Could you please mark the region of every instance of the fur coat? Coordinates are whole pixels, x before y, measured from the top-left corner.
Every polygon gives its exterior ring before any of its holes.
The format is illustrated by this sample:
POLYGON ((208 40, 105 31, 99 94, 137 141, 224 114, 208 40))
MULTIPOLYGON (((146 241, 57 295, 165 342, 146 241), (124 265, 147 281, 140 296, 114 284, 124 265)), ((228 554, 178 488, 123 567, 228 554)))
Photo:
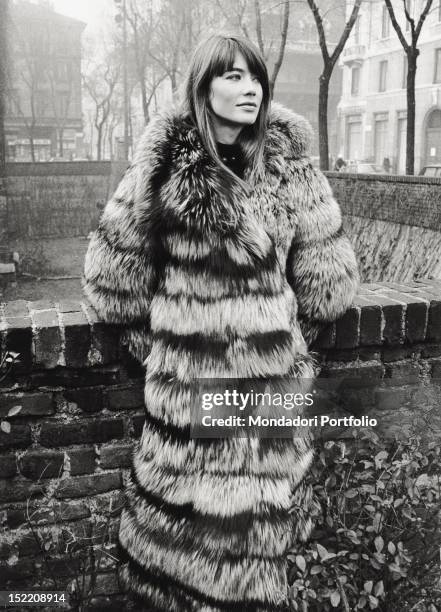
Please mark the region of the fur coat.
POLYGON ((309 510, 311 493, 304 480, 314 454, 307 438, 281 439, 238 438, 205 440, 190 437, 190 412, 194 398, 192 383, 197 378, 236 378, 313 377, 312 361, 307 348, 322 327, 341 316, 351 303, 359 280, 354 252, 342 228, 341 212, 325 177, 311 165, 307 152, 311 134, 308 122, 281 106, 273 104, 265 139, 265 173, 248 196, 236 188, 208 156, 194 127, 177 111, 160 114, 147 126, 131 165, 106 208, 86 254, 84 292, 104 320, 122 325, 132 354, 145 364, 145 426, 134 452, 119 535, 122 583, 142 600, 147 609, 182 612, 188 611, 263 612, 281 610, 287 599, 286 552, 295 538, 307 539, 311 529, 309 510))

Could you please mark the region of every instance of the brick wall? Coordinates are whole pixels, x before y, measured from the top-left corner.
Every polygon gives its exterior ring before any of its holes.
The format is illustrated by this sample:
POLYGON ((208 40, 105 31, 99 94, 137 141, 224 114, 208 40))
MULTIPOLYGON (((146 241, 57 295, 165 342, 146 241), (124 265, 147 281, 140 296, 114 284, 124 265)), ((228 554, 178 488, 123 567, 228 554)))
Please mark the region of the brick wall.
MULTIPOLYGON (((89 304, 78 301, 53 303, 17 301, 3 304, 0 322, 2 355, 12 351, 20 353, 21 361, 0 384, 0 419, 3 423, 0 433, 0 590, 40 589, 63 590, 71 584, 73 575, 81 576, 78 584, 93 588, 88 610, 104 610, 109 601, 114 606, 125 604, 116 579, 116 542, 124 479, 128 473, 133 445, 141 434, 143 422, 143 375, 118 345, 119 329, 100 322, 89 304)), ((342 318, 324 332, 315 348, 319 353, 323 377, 358 378, 376 383, 364 393, 357 392, 356 400, 363 409, 392 416, 392 424, 401 429, 408 414, 402 412, 404 399, 417 383, 441 378, 441 281, 417 281, 406 285, 396 283, 363 285, 352 306, 342 318)))
POLYGON ((343 214, 377 220, 381 220, 404 225, 421 227, 441 232, 441 209, 439 205, 440 197, 441 178, 430 178, 415 176, 376 175, 348 174, 328 171, 327 175, 335 196, 341 205, 343 214))
POLYGON ((115 188, 125 169, 125 163, 98 162, 53 162, 49 163, 7 163, 8 221, 10 238, 24 238, 85 236, 97 222, 100 212, 97 208, 97 203, 105 203, 115 188))
POLYGON ((329 172, 327 176, 343 211, 345 228, 352 241, 357 257, 362 277, 365 282, 388 281, 410 281, 416 278, 441 277, 441 207, 439 206, 441 179, 411 176, 361 175, 329 172))

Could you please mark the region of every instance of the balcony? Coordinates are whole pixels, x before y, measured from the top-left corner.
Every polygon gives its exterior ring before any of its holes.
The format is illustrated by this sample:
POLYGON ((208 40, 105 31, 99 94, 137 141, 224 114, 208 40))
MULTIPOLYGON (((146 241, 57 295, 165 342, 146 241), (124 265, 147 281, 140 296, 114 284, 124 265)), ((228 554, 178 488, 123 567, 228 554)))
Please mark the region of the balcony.
POLYGON ((342 63, 348 65, 357 63, 361 64, 364 58, 366 51, 366 45, 352 45, 344 49, 342 56, 342 63))

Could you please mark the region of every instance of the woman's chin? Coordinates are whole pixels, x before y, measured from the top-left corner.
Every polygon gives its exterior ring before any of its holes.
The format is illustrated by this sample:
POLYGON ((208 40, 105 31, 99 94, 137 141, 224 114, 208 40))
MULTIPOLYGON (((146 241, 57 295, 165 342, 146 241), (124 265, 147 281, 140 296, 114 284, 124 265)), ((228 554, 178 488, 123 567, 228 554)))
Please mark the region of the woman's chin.
POLYGON ((248 116, 241 117, 240 120, 238 118, 237 123, 239 123, 242 125, 251 125, 255 123, 257 118, 257 115, 253 114, 249 114, 248 116))

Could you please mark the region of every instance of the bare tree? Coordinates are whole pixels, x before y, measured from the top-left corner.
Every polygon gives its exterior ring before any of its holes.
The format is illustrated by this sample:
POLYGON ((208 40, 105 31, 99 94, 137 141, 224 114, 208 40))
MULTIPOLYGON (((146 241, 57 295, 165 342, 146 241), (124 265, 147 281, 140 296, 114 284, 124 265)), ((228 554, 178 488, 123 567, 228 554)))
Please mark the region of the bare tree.
POLYGON ((170 80, 173 97, 175 97, 182 77, 186 71, 192 53, 196 45, 203 36, 216 31, 219 27, 219 14, 214 3, 206 0, 163 0, 158 11, 154 14, 153 29, 154 34, 151 38, 151 43, 148 49, 148 54, 160 71, 156 70, 157 79, 163 75, 170 80))
POLYGON ((73 86, 69 66, 65 65, 67 73, 65 75, 64 85, 62 90, 59 89, 60 81, 58 77, 57 67, 56 60, 48 63, 46 73, 50 88, 50 93, 51 105, 53 113, 53 117, 56 125, 56 140, 58 140, 58 153, 61 158, 63 155, 63 135, 71 104, 73 92, 73 86))
POLYGON ((272 56, 274 60, 269 76, 271 97, 273 96, 276 81, 283 62, 287 40, 289 27, 291 0, 282 0, 276 3, 271 0, 251 0, 234 0, 227 2, 223 0, 215 0, 215 5, 224 19, 225 24, 232 26, 237 32, 256 43, 267 64, 272 56))
POLYGON ((273 94, 276 80, 280 69, 282 65, 286 46, 289 21, 290 2, 286 0, 283 3, 283 17, 280 42, 278 51, 270 79, 270 85, 271 97, 273 94))
POLYGON ((418 40, 425 20, 431 8, 433 0, 426 0, 423 8, 419 16, 418 21, 410 14, 408 0, 401 0, 402 6, 406 21, 409 25, 410 41, 408 42, 398 22, 395 10, 392 4, 391 0, 385 0, 391 21, 407 57, 407 127, 406 150, 406 175, 414 175, 415 137, 415 85, 417 66, 417 59, 420 52, 418 48, 418 40))
POLYGON ((112 111, 109 116, 106 127, 106 136, 108 144, 109 156, 110 160, 114 160, 114 131, 119 124, 121 123, 123 116, 122 112, 114 112, 112 111))
POLYGON ((187 0, 179 3, 175 0, 164 0, 154 22, 155 35, 151 40, 148 49, 148 55, 150 59, 162 73, 164 73, 171 83, 172 95, 176 95, 178 84, 178 77, 182 62, 180 61, 184 50, 183 40, 185 27, 189 25, 186 21, 186 17, 189 12, 185 10, 187 0))
POLYGON ((138 0, 129 0, 127 3, 126 14, 127 20, 130 26, 130 39, 129 44, 134 56, 135 77, 140 91, 144 121, 146 125, 149 121, 150 115, 149 111, 151 102, 161 82, 167 77, 167 73, 157 62, 153 60, 150 53, 155 36, 155 16, 152 2, 141 2, 138 0))
POLYGON ((319 9, 315 0, 307 0, 309 7, 312 12, 315 22, 318 34, 320 47, 323 60, 323 69, 319 79, 319 106, 318 110, 319 122, 319 144, 320 166, 321 170, 329 170, 329 152, 328 129, 328 100, 330 79, 337 61, 341 54, 356 20, 363 0, 355 0, 348 20, 345 25, 343 32, 332 53, 329 52, 326 37, 323 19, 323 15, 319 9))
POLYGON ((220 15, 222 15, 225 20, 231 24, 232 29, 237 31, 242 35, 251 40, 249 29, 249 20, 247 17, 249 10, 249 6, 250 0, 234 0, 230 2, 222 0, 214 0, 220 15))
MULTIPOLYGON (((283 62, 287 39, 290 11, 290 0, 283 0, 278 7, 282 9, 282 15, 280 31, 277 36, 278 42, 278 47, 275 55, 275 59, 269 80, 271 97, 273 96, 274 89, 277 77, 283 62)), ((264 35, 262 27, 263 16, 262 13, 262 8, 260 0, 254 0, 255 16, 255 23, 256 35, 259 48, 264 57, 268 58, 269 53, 266 53, 264 41, 264 35)), ((272 49, 274 40, 270 41, 269 48, 272 49)), ((274 6, 270 6, 270 10, 274 10, 274 6)))
POLYGON ((97 133, 96 156, 97 160, 101 160, 103 152, 103 143, 105 127, 112 110, 112 102, 115 96, 120 73, 120 66, 111 55, 104 64, 97 65, 87 74, 83 75, 83 85, 94 105, 93 116, 93 122, 97 133))

